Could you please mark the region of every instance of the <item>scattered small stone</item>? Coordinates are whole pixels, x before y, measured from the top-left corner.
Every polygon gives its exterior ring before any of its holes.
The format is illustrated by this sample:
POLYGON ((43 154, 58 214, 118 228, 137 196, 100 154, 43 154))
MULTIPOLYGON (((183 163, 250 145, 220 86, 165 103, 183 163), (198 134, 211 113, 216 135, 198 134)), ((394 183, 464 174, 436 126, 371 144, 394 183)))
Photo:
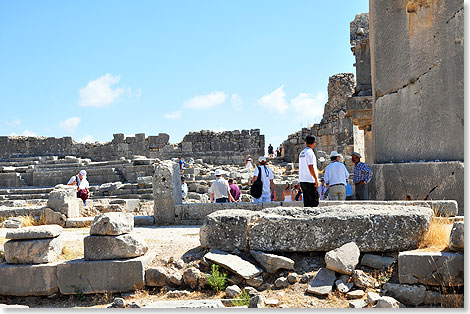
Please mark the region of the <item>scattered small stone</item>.
POLYGON ((274 284, 276 288, 285 288, 289 286, 289 282, 288 282, 287 278, 283 277, 280 277, 275 280, 274 284))
POLYGON ((364 272, 365 271, 359 270, 354 270, 352 274, 354 285, 360 288, 373 288, 377 286, 377 283, 374 278, 364 272))
POLYGON ((298 278, 298 274, 296 273, 290 273, 287 277, 287 279, 290 284, 294 284, 296 283, 298 278))
POLYGON ((348 298, 352 298, 356 299, 361 298, 365 295, 365 292, 362 290, 353 290, 355 291, 351 291, 347 293, 346 292, 346 297, 348 298))
POLYGON ((326 268, 332 270, 341 274, 351 275, 356 266, 359 262, 360 251, 355 242, 350 242, 338 248, 330 251, 325 254, 325 258, 326 268))
POLYGON ((125 305, 125 300, 123 298, 115 297, 113 303, 113 307, 120 308, 124 308, 126 304, 125 305))
POLYGON ((183 260, 180 259, 176 261, 175 260, 174 264, 178 269, 182 269, 183 268, 185 264, 183 260))
POLYGON ((367 295, 366 299, 368 304, 373 305, 375 305, 377 302, 381 297, 378 293, 374 292, 368 292, 367 295))
POLYGON ((361 265, 367 266, 376 269, 386 269, 392 265, 395 261, 395 259, 391 257, 381 256, 367 253, 366 255, 365 253, 361 261, 361 265))
POLYGON ((321 268, 313 279, 310 283, 306 292, 318 295, 327 295, 332 291, 332 287, 336 279, 336 276, 334 271, 325 268, 321 268))
POLYGON ((273 285, 268 283, 266 283, 262 284, 259 288, 258 286, 258 290, 263 291, 268 290, 272 290, 273 285))
POLYGON ((259 294, 258 290, 254 289, 256 288, 250 287, 245 287, 244 289, 247 294, 251 296, 253 296, 259 294))
POLYGON ((232 298, 242 293, 242 290, 236 285, 231 285, 233 286, 229 286, 225 289, 225 293, 227 298, 232 298))
POLYGON ((183 277, 181 273, 176 272, 171 274, 170 273, 169 279, 170 283, 177 286, 181 286, 183 283, 183 277))
POLYGON ((381 296, 377 301, 376 308, 400 308, 400 305, 398 301, 392 297, 386 296, 381 296))
POLYGON ((242 283, 243 282, 243 278, 241 276, 234 274, 235 275, 230 275, 227 279, 228 283, 232 284, 233 285, 238 285, 242 283))
POLYGON ((196 289, 198 286, 198 279, 200 276, 200 271, 197 269, 191 267, 187 269, 186 269, 183 274, 183 280, 185 284, 186 284, 193 289, 196 289))
POLYGON ((250 299, 249 308, 265 308, 265 299, 264 295, 260 294, 257 294, 250 299))
POLYGON ((275 306, 279 304, 279 300, 275 299, 266 299, 265 301, 265 305, 270 306, 275 306))
POLYGON ((275 273, 279 269, 283 269, 294 270, 294 261, 286 257, 254 250, 250 250, 250 253, 262 267, 264 269, 269 273, 275 273))
POLYGON ((249 279, 246 280, 246 284, 253 287, 260 287, 263 283, 263 277, 261 276, 257 276, 257 277, 249 279))
POLYGON ((301 278, 300 281, 300 283, 306 283, 310 282, 313 278, 314 277, 313 272, 307 272, 309 273, 304 273, 301 278))
POLYGON ((368 305, 367 304, 365 300, 356 300, 354 301, 350 301, 349 303, 349 307, 352 308, 364 308, 368 305))
POLYGON ((185 290, 172 290, 167 293, 167 297, 170 298, 178 298, 180 297, 189 295, 192 292, 185 290))

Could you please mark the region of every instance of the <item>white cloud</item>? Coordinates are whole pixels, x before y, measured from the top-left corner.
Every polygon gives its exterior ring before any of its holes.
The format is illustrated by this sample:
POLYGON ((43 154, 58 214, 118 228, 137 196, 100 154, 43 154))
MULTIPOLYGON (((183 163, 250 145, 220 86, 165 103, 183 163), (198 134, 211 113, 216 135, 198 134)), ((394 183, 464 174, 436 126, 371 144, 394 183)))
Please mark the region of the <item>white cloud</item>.
POLYGON ((86 87, 80 88, 79 92, 80 96, 79 102, 79 106, 88 107, 104 107, 109 105, 118 99, 123 92, 123 88, 114 88, 110 87, 120 81, 120 75, 114 77, 108 73, 103 76, 95 80, 89 82, 86 87))
POLYGON ((312 118, 317 118, 322 116, 324 111, 324 106, 327 100, 327 95, 325 91, 320 91, 315 94, 299 93, 298 96, 290 100, 290 107, 302 117, 311 119, 312 118))
POLYGON ((164 114, 164 118, 167 119, 180 119, 182 115, 182 114, 181 110, 177 110, 179 111, 164 114))
POLYGON ((74 133, 77 127, 81 121, 81 118, 77 117, 72 117, 60 122, 59 125, 62 129, 69 133, 74 133))
POLYGON ((21 122, 22 123, 20 119, 14 119, 16 120, 9 121, 5 123, 7 126, 14 127, 16 128, 21 126, 21 122))
POLYGON ((21 135, 20 135, 16 133, 11 133, 10 136, 28 136, 35 137, 37 136, 34 132, 30 131, 27 129, 26 130, 25 129, 21 135))
POLYGON ((280 87, 271 93, 264 96, 259 99, 258 102, 261 105, 271 111, 276 111, 280 113, 280 114, 284 114, 287 110, 288 108, 287 103, 285 97, 286 95, 283 89, 284 89, 284 85, 281 85, 280 87))
POLYGON ((80 139, 79 140, 80 143, 94 143, 95 141, 94 137, 92 135, 88 135, 80 139))
POLYGON ((237 111, 241 111, 243 109, 242 106, 242 98, 237 94, 232 94, 231 98, 231 102, 233 106, 233 108, 237 111))
POLYGON ((198 95, 188 100, 183 103, 183 107, 194 109, 207 109, 223 103, 225 102, 226 98, 226 94, 220 91, 216 91, 206 95, 198 95))

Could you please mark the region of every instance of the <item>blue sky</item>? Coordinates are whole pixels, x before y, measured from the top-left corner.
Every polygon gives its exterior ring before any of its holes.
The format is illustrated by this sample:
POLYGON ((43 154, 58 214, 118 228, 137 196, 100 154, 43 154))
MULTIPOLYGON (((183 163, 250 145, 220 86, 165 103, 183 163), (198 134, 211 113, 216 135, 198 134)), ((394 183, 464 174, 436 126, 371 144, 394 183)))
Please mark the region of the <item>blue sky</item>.
POLYGON ((355 72, 354 61, 349 42, 349 24, 357 13, 368 12, 368 0, 310 1, 117 1, 19 1, 0 1, 0 104, 2 111, 0 118, 0 135, 72 136, 75 141, 110 141, 114 133, 155 135, 168 132, 171 143, 178 143, 187 132, 206 129, 215 131, 259 128, 266 137, 266 144, 279 145, 290 134, 320 121, 327 98, 328 76, 344 72, 355 72))

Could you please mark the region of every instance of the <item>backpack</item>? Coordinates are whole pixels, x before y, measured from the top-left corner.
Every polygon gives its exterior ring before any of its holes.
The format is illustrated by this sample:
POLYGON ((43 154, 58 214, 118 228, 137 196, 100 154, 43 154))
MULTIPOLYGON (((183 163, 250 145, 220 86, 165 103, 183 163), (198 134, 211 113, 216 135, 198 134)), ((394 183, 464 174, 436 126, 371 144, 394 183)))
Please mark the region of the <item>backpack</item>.
POLYGON ((263 184, 261 178, 262 172, 261 174, 261 169, 259 166, 258 169, 259 173, 257 179, 252 185, 250 189, 250 195, 254 197, 255 198, 260 198, 262 194, 263 188, 263 184))

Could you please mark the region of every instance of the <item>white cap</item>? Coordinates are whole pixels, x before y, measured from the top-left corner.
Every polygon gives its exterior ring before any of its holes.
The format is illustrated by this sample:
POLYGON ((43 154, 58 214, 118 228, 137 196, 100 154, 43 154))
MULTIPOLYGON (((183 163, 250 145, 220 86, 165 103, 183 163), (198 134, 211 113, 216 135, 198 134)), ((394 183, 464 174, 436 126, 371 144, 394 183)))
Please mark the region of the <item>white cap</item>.
POLYGON ((79 173, 82 177, 86 177, 87 173, 85 170, 81 170, 79 173))
POLYGON ((260 163, 266 163, 266 161, 267 161, 265 156, 259 156, 258 160, 259 160, 260 163))
POLYGON ((333 157, 340 156, 340 154, 336 151, 332 151, 330 154, 330 158, 333 157))
POLYGON ((221 169, 217 169, 215 172, 216 177, 217 176, 225 174, 224 173, 221 169))

